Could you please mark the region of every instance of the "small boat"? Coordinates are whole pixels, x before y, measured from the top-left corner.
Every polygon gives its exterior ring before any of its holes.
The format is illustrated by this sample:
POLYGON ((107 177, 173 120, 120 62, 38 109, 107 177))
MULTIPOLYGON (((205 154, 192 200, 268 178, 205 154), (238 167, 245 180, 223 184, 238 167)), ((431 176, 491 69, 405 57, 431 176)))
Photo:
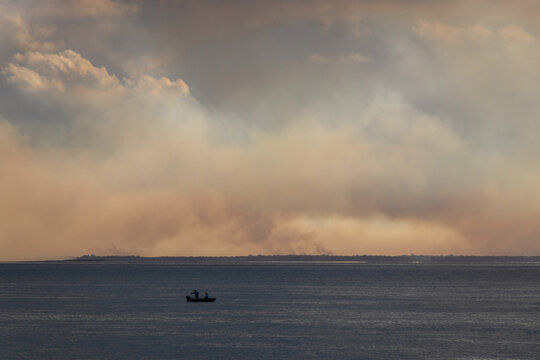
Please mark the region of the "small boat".
POLYGON ((204 298, 198 298, 194 297, 186 296, 186 301, 189 302, 213 302, 217 299, 212 297, 204 298))

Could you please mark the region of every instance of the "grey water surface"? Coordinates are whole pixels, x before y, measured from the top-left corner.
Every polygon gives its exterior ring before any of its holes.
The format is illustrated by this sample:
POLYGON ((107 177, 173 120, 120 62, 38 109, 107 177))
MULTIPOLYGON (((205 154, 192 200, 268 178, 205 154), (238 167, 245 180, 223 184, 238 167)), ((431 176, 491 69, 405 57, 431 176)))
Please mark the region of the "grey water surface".
POLYGON ((60 263, 0 263, 0 359, 355 359, 540 359, 540 264, 495 264, 467 265, 316 263, 299 262, 219 264, 196 264, 60 263), (215 303, 186 303, 185 296, 195 288, 218 298, 215 303))

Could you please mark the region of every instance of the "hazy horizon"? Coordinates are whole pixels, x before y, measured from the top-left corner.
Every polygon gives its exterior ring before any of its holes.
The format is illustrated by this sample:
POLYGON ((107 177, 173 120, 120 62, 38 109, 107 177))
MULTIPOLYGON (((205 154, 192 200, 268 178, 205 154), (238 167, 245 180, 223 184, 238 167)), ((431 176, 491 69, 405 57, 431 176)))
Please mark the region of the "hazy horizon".
POLYGON ((142 256, 208 256, 262 254, 446 254, 540 256, 540 196, 537 190, 540 179, 540 67, 540 3, 533 1, 399 1, 307 0, 279 1, 169 1, 61 0, 31 1, 2 0, 0 8, 0 261, 55 258, 94 253, 98 255, 133 253, 142 256))

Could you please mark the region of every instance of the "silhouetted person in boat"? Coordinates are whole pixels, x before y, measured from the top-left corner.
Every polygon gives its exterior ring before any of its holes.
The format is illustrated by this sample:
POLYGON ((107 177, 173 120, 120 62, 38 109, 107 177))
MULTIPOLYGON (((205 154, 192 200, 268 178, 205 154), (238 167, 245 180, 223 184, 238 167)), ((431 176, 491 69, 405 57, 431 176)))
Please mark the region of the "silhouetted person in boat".
POLYGON ((190 294, 194 294, 194 297, 198 299, 199 297, 199 292, 196 290, 195 290, 190 294))
POLYGON ((209 298, 208 294, 209 293, 205 292, 205 297, 203 298, 208 299, 209 298))

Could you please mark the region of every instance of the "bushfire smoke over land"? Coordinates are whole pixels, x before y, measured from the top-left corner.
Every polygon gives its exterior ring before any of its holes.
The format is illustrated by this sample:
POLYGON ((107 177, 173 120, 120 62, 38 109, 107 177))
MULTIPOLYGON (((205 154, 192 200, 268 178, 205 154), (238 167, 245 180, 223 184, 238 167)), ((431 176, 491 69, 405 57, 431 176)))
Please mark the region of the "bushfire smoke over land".
POLYGON ((86 254, 147 256, 281 254, 411 254, 540 255, 540 192, 540 101, 540 5, 535 1, 306 1, 13 1, 0 2, 0 260, 44 259, 86 254))

